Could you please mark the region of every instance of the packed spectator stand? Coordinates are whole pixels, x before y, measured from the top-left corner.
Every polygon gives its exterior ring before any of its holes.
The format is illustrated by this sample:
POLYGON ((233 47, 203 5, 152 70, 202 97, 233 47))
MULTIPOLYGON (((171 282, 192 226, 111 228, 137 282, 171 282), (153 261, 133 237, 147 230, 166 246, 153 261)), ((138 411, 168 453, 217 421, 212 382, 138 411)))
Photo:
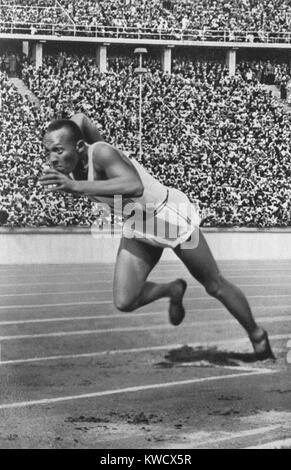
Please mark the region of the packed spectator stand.
POLYGON ((44 162, 42 144, 42 129, 49 121, 52 115, 47 109, 39 109, 17 93, 16 89, 9 83, 6 73, 0 72, 1 98, 2 112, 0 142, 1 179, 0 186, 0 207, 9 213, 8 226, 22 226, 67 225, 72 224, 81 225, 91 223, 95 212, 90 210, 90 205, 66 196, 59 197, 46 196, 37 185, 37 181, 41 173, 44 162))
POLYGON ((40 0, 2 0, 0 7, 0 31, 4 32, 51 35, 136 38, 141 37, 148 38, 202 41, 230 41, 263 42, 270 43, 275 42, 290 43, 291 6, 289 0, 275 0, 271 2, 264 0, 236 0, 232 1, 216 0, 121 0, 114 1, 108 0, 51 0, 47 2, 40 0))
MULTIPOLYGON (((144 166, 165 184, 177 187, 186 192, 192 201, 200 206, 203 226, 228 226, 274 227, 290 226, 290 155, 291 118, 260 82, 266 81, 268 63, 240 62, 235 78, 230 76, 223 62, 175 57, 172 75, 163 74, 159 61, 150 57, 146 64, 148 71, 144 78, 143 101, 143 153, 141 160, 144 166)), ((41 142, 43 130, 53 117, 69 117, 76 112, 84 112, 94 121, 107 140, 140 159, 138 144, 138 108, 139 92, 134 59, 129 57, 110 58, 108 74, 100 74, 93 58, 62 54, 57 56, 47 55, 42 68, 38 69, 26 59, 22 64, 24 81, 41 102, 40 108, 21 97, 9 82, 4 60, 1 75, 1 91, 2 111, 0 157, 3 177, 0 183, 1 207, 9 212, 8 226, 89 225, 96 221, 101 224, 100 209, 87 200, 56 194, 45 195, 37 182, 46 159, 41 142)), ((272 81, 291 71, 285 64, 274 64, 272 81)))

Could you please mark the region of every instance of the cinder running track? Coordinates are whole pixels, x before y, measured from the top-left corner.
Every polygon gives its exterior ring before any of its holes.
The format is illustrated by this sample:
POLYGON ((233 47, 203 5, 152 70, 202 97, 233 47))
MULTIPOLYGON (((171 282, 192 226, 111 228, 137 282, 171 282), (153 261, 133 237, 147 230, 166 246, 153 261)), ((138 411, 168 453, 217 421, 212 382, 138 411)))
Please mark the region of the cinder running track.
POLYGON ((184 276, 189 282, 186 300, 187 316, 182 326, 175 328, 168 324, 166 301, 160 301, 137 312, 128 314, 117 312, 112 305, 112 265, 30 266, 0 266, 0 337, 1 351, 0 374, 0 448, 31 448, 170 449, 276 447, 291 448, 291 367, 287 363, 288 341, 291 337, 291 261, 265 262, 221 262, 222 272, 245 291, 260 323, 268 329, 278 361, 254 362, 251 347, 242 329, 216 300, 209 298, 178 261, 160 264, 150 278, 164 281, 184 276))

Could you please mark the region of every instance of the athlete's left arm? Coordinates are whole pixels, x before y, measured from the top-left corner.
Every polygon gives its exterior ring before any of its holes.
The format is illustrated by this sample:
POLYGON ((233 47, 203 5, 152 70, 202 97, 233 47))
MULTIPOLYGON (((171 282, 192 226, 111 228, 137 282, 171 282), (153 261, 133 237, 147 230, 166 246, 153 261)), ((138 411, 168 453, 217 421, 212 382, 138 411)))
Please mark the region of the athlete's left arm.
POLYGON ((105 175, 106 179, 102 180, 88 181, 73 181, 68 177, 54 170, 49 170, 44 177, 40 180, 42 185, 46 187, 48 191, 61 191, 73 193, 79 195, 111 197, 115 195, 121 195, 129 197, 140 197, 143 193, 144 188, 137 172, 131 163, 125 159, 123 159, 115 149, 106 143, 101 143, 94 149, 93 160, 94 166, 105 175))
POLYGON ((104 141, 104 140, 96 126, 93 123, 86 115, 82 113, 78 113, 71 117, 71 120, 75 122, 77 124, 81 131, 83 135, 85 142, 90 145, 96 142, 104 141))

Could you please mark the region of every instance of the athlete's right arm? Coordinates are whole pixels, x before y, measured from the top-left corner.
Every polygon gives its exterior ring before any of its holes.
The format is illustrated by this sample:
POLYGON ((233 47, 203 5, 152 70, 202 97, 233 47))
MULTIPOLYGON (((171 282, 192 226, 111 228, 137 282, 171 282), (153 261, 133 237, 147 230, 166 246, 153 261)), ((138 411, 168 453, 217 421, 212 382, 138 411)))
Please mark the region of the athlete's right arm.
POLYGON ((130 161, 121 157, 120 153, 115 148, 105 143, 101 143, 94 148, 93 157, 93 162, 95 170, 102 174, 103 178, 92 181, 78 180, 79 181, 72 180, 67 176, 53 169, 48 170, 40 179, 41 184, 46 188, 46 191, 60 191, 67 192, 79 195, 108 197, 112 197, 118 195, 129 197, 141 197, 144 191, 143 184, 137 171, 130 161))
POLYGON ((83 195, 91 196, 112 197, 115 195, 120 195, 130 197, 141 197, 144 191, 144 188, 138 172, 128 159, 122 158, 120 154, 115 148, 110 145, 105 143, 100 144, 95 146, 93 153, 93 160, 94 168, 103 175, 103 179, 99 179, 92 181, 85 181, 81 180, 72 182, 72 192, 83 195))
POLYGON ((71 120, 75 122, 78 125, 81 130, 84 137, 85 142, 90 145, 97 142, 104 141, 104 140, 97 128, 92 122, 86 115, 82 113, 79 113, 72 116, 71 120))

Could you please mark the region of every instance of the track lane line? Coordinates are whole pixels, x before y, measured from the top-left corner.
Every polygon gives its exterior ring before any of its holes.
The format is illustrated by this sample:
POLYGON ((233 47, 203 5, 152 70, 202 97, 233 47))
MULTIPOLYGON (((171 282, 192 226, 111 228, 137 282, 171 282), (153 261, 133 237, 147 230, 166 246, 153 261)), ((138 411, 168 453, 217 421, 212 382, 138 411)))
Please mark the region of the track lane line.
MULTIPOLYGON (((85 321, 108 320, 113 320, 127 318, 136 320, 137 319, 147 317, 155 317, 161 315, 163 315, 167 312, 164 310, 159 310, 161 311, 147 312, 119 313, 95 315, 63 317, 62 316, 49 318, 36 318, 20 320, 6 320, 0 321, 0 326, 13 326, 29 324, 37 324, 71 322, 85 321)), ((192 314, 196 314, 200 312, 204 314, 206 313, 228 312, 224 307, 220 308, 211 308, 187 310, 187 317, 192 314)), ((263 306, 259 307, 255 307, 257 312, 259 309, 268 310, 276 310, 279 308, 276 306, 272 306, 268 307, 263 306)), ((219 321, 234 321, 232 320, 213 320, 209 319, 208 321, 212 323, 219 321)), ((277 315, 281 318, 285 317, 288 318, 289 313, 286 313, 286 315, 277 315)), ((291 306, 287 305, 289 306, 284 307, 280 306, 281 309, 286 308, 290 308, 291 313, 291 306)), ((275 315, 271 318, 277 318, 275 315)), ((259 319, 263 317, 257 317, 259 319)))
MULTIPOLYGON (((12 283, 6 284, 8 283, 2 284, 0 282, 0 287, 16 287, 35 286, 54 285, 58 284, 59 285, 92 285, 106 283, 112 283, 112 279, 110 280, 105 280, 83 281, 78 280, 74 281, 59 281, 51 282, 53 281, 30 283, 31 282, 21 283, 12 283)), ((265 279, 267 276, 251 276, 238 275, 234 276, 227 276, 228 279, 265 279)), ((157 280, 163 280, 167 279, 167 276, 150 276, 149 279, 154 281, 157 280)), ((291 275, 277 275, 273 274, 272 277, 280 278, 284 279, 291 278, 291 275)), ((184 276, 185 280, 193 281, 193 278, 190 276, 184 276)), ((169 275, 169 280, 173 279, 169 275)))
MULTIPOLYGON (((56 332, 21 335, 0 336, 0 342, 8 341, 30 339, 60 337, 81 336, 85 336, 103 334, 134 332, 151 331, 170 330, 174 331, 175 330, 173 326, 169 324, 163 324, 159 325, 156 325, 132 327, 127 327, 107 328, 92 330, 84 330, 56 332)), ((277 317, 257 317, 258 320, 265 323, 290 322, 291 320, 291 316, 279 316, 277 317)), ((216 326, 233 324, 237 324, 237 322, 234 318, 233 320, 219 320, 211 321, 211 326, 216 326)), ((184 328, 209 326, 209 321, 199 321, 195 322, 184 324, 184 328)))
POLYGON ((113 303, 112 300, 105 300, 103 301, 92 301, 74 302, 66 303, 44 304, 34 304, 30 305, 28 304, 16 305, 0 306, 0 310, 13 309, 17 310, 18 309, 27 309, 27 308, 31 309, 44 308, 65 307, 81 306, 111 304, 113 303))
POLYGON ((5 403, 0 405, 0 410, 4 410, 30 407, 76 401, 77 400, 91 399, 122 394, 143 392, 151 390, 156 390, 168 388, 199 384, 246 377, 248 378, 262 375, 279 373, 278 371, 270 370, 256 370, 255 372, 230 374, 203 378, 154 384, 148 385, 144 385, 133 387, 129 387, 121 389, 109 390, 84 394, 52 398, 46 398, 38 400, 22 401, 24 402, 5 403))
MULTIPOLYGON (((95 316, 101 319, 113 319, 126 317, 131 318, 135 318, 139 316, 149 316, 163 314, 168 310, 157 310, 153 312, 145 312, 135 313, 137 312, 129 313, 118 313, 118 311, 113 314, 104 314, 95 316)), ((204 313, 223 312, 228 312, 224 307, 217 307, 207 308, 209 307, 202 308, 200 307, 192 310, 187 309, 187 313, 191 314, 192 313, 199 313, 206 314, 204 313)), ((268 310, 289 309, 291 313, 291 306, 289 303, 288 305, 272 306, 255 306, 255 311, 262 310, 268 310)), ((63 317, 53 317, 57 320, 58 319, 66 318, 70 319, 72 317, 63 317)), ((40 320, 45 323, 46 318, 40 319, 30 319, 33 320, 40 320)), ((79 316, 75 320, 84 318, 85 317, 79 316)), ((2 323, 0 320, 0 327, 2 323)), ((1 311, 0 313, 0 319, 1 317, 1 311)), ((288 316, 288 313, 285 315, 288 316)), ((91 318, 93 317, 87 316, 91 318)), ((6 320, 3 321, 6 322, 6 320)))
MULTIPOLYGON (((112 288, 110 289, 85 290, 77 291, 78 290, 70 291, 56 291, 38 292, 34 292, 26 293, 28 292, 18 293, 0 294, 0 298, 19 297, 35 296, 58 295, 76 295, 83 294, 108 293, 112 293, 112 288)), ((250 283, 252 284, 238 284, 238 287, 244 288, 249 287, 257 288, 260 287, 264 287, 268 288, 272 287, 276 288, 277 287, 289 287, 291 290, 291 284, 289 283, 281 284, 283 283, 277 284, 256 284, 250 283)), ((203 286, 199 285, 195 286, 188 286, 187 291, 192 290, 204 290, 203 286)))
MULTIPOLYGON (((271 432, 279 429, 282 425, 273 425, 271 426, 253 429, 248 430, 235 433, 228 433, 228 436, 217 438, 211 438, 207 440, 202 441, 192 440, 191 439, 189 443, 189 435, 188 437, 188 441, 181 443, 175 445, 175 443, 171 444, 172 449, 179 449, 188 448, 197 449, 203 446, 206 446, 239 439, 243 439, 251 436, 255 436, 271 432)), ((185 438, 187 441, 187 433, 183 433, 179 435, 179 439, 185 438)), ((166 446, 162 449, 168 449, 170 447, 166 446)))
POLYGON ((163 310, 155 312, 145 312, 136 314, 132 313, 128 313, 108 315, 96 315, 88 316, 66 317, 59 317, 40 319, 30 319, 20 320, 4 321, 0 321, 0 326, 7 326, 28 324, 49 323, 54 323, 82 321, 99 320, 113 319, 124 318, 132 318, 134 319, 146 317, 157 316, 165 313, 163 310))
MULTIPOLYGON (((10 365, 25 364, 47 362, 63 360, 82 359, 98 357, 119 355, 126 354, 133 354, 149 352, 172 350, 182 348, 183 344, 169 344, 165 345, 155 346, 150 347, 136 348, 117 350, 111 350, 99 351, 90 353, 74 354, 51 356, 38 357, 23 359, 19 359, 0 361, 0 366, 10 365)), ((246 337, 229 340, 222 340, 203 342, 187 343, 187 346, 193 348, 204 347, 229 346, 227 347, 249 343, 249 339, 246 337)), ((273 335, 269 337, 271 341, 286 339, 290 338, 291 335, 273 335)))
MULTIPOLYGON (((25 309, 29 308, 30 309, 45 308, 62 307, 88 305, 92 305, 113 304, 112 300, 106 300, 98 301, 93 300, 91 301, 72 302, 66 303, 39 304, 33 304, 11 305, 1 305, 0 310, 13 309, 25 309)), ((291 294, 282 294, 277 295, 248 295, 248 299, 280 299, 291 298, 291 294)), ((190 301, 208 301, 208 303, 210 299, 215 302, 216 299, 205 295, 204 297, 185 297, 185 302, 190 301)), ((165 302, 164 298, 156 301, 157 302, 165 302)))
POLYGON ((57 284, 58 286, 62 285, 66 286, 79 285, 91 285, 112 283, 112 280, 105 280, 83 281, 77 281, 77 280, 72 282, 68 281, 56 281, 54 282, 50 281, 46 282, 28 283, 18 283, 0 284, 0 288, 3 287, 17 287, 36 286, 54 286, 57 284))
MULTIPOLYGON (((76 291, 78 290, 72 291, 59 291, 61 292, 55 291, 44 292, 26 293, 21 293, 13 294, 15 293, 7 294, 0 294, 0 298, 10 298, 21 297, 38 296, 55 295, 53 296, 60 295, 69 295, 90 294, 111 293, 112 293, 112 288, 110 289, 88 290, 76 291)), ((190 287, 192 289, 196 287, 190 287)))
POLYGON ((290 451, 291 447, 291 438, 284 438, 286 439, 277 440, 273 441, 263 444, 249 447, 245 448, 245 450, 273 450, 280 449, 288 447, 290 451))
MULTIPOLYGON (((224 269, 233 270, 242 268, 249 270, 254 270, 268 268, 275 268, 279 269, 288 267, 287 268, 291 269, 291 260, 286 260, 280 259, 277 261, 270 261, 258 260, 257 262, 245 260, 239 261, 231 261, 223 260, 219 262, 220 266, 224 269), (254 265, 259 263, 259 267, 254 265)), ((97 265, 102 269, 113 270, 115 263, 112 263, 104 263, 103 265, 98 263, 91 263, 86 265, 70 264, 44 264, 45 268, 49 274, 56 272, 63 268, 67 270, 70 266, 70 272, 74 271, 76 274, 83 271, 88 272, 97 271, 97 265)), ((4 265, 0 264, 0 275, 9 272, 9 274, 20 274, 28 268, 36 271, 30 274, 35 274, 44 270, 41 264, 29 265, 4 265)), ((166 270, 169 268, 174 268, 183 266, 177 257, 177 261, 174 260, 170 261, 160 261, 156 269, 159 270, 166 270)))
MULTIPOLYGON (((84 272, 80 272, 72 273, 72 271, 64 271, 58 270, 54 273, 47 273, 43 274, 39 273, 31 274, 20 273, 10 274, 0 274, 0 280, 1 276, 5 279, 11 279, 15 278, 18 279, 19 277, 32 278, 36 277, 39 278, 47 278, 61 276, 77 277, 98 274, 105 274, 112 275, 114 271, 113 267, 112 269, 108 270, 96 270, 92 271, 84 270, 84 272)), ((249 273, 260 272, 269 273, 267 272, 275 273, 273 272, 280 273, 291 272, 291 267, 285 268, 286 267, 278 268, 269 268, 254 268, 242 269, 238 268, 234 269, 222 269, 223 273, 228 274, 240 272, 249 273)), ((162 275, 163 270, 167 273, 176 273, 185 272, 186 268, 182 265, 177 265, 177 268, 170 269, 166 267, 164 270, 160 269, 162 275)), ((158 271, 155 273, 159 273, 159 269, 158 271)))

